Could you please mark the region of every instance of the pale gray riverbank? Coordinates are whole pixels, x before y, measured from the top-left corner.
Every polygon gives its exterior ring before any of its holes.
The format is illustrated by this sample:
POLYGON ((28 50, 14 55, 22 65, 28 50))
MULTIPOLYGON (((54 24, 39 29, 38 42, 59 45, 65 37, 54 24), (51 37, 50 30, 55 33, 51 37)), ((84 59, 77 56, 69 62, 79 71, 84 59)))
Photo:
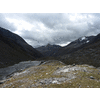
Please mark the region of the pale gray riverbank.
POLYGON ((42 61, 25 61, 21 62, 12 66, 7 67, 5 68, 1 68, 0 71, 0 80, 4 80, 11 76, 13 73, 23 71, 23 70, 32 66, 36 66, 42 63, 40 62, 42 61))

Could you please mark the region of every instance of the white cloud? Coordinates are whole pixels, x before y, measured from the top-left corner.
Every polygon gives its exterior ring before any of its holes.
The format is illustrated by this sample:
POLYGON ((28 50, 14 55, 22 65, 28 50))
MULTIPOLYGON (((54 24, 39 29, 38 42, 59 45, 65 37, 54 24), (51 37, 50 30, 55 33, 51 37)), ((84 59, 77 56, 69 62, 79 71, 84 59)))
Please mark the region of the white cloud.
POLYGON ((10 29, 8 30, 15 31, 16 29, 16 27, 12 24, 7 21, 5 16, 3 15, 5 14, 0 13, 0 27, 10 29))
POLYGON ((98 12, 97 14, 95 13, 75 13, 9 13, 3 13, 5 14, 0 14, 1 16, 0 22, 0 26, 11 30, 12 31, 23 37, 28 43, 35 47, 37 46, 49 44, 47 43, 56 44, 64 45, 80 37, 84 36, 95 35, 99 33, 100 33, 100 15, 98 12))
POLYGON ((18 31, 25 30, 29 30, 29 31, 35 26, 23 20, 19 20, 10 18, 6 18, 7 21, 9 21, 9 23, 13 23, 17 28, 18 31))
POLYGON ((63 47, 66 46, 72 42, 66 42, 68 43, 57 44, 63 47))

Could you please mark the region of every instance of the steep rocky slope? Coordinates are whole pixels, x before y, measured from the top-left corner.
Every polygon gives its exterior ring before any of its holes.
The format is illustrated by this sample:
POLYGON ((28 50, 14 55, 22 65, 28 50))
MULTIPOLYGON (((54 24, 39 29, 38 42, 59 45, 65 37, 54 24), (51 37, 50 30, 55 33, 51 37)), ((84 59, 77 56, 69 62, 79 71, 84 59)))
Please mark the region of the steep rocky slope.
MULTIPOLYGON (((67 64, 75 64, 73 63, 78 64, 87 64, 92 65, 96 67, 100 67, 100 34, 96 35, 98 36, 87 36, 89 37, 85 36, 80 38, 74 41, 73 41, 68 45, 64 47, 56 48, 56 51, 55 48, 53 52, 55 53, 51 53, 51 55, 46 58, 43 59, 57 59, 62 61, 67 64), (49 57, 52 56, 51 58, 49 57)), ((48 49, 48 54, 45 50, 45 46, 44 48, 43 46, 42 51, 44 50, 45 52, 46 53, 49 55, 49 53, 51 49, 49 51, 48 49)))
POLYGON ((82 37, 74 41, 73 41, 69 44, 68 45, 61 48, 52 56, 62 56, 66 54, 72 53, 78 50, 83 48, 92 43, 93 43, 93 42, 95 38, 95 36, 91 36, 87 37, 86 36, 82 37))
POLYGON ((47 46, 44 46, 36 48, 36 49, 42 53, 45 57, 53 56, 54 57, 62 56, 68 54, 70 54, 77 51, 78 50, 84 49, 83 48, 88 46, 96 42, 98 38, 98 40, 100 39, 97 37, 99 37, 99 33, 98 36, 85 36, 81 37, 80 38, 76 40, 71 42, 71 43, 66 46, 62 47, 57 45, 52 45, 48 44, 47 46))
POLYGON ((65 54, 64 56, 61 56, 62 61, 63 61, 68 64, 74 64, 72 63, 81 64, 87 64, 92 65, 96 67, 100 67, 100 34, 96 35, 98 36, 95 36, 91 43, 88 44, 81 49, 78 50, 74 52, 69 54, 65 54))
POLYGON ((0 67, 8 67, 6 66, 11 65, 17 63, 21 61, 29 60, 33 60, 37 58, 42 57, 42 54, 36 50, 31 46, 24 41, 24 39, 23 39, 19 36, 13 33, 8 30, 1 28, 0 29, 0 67))

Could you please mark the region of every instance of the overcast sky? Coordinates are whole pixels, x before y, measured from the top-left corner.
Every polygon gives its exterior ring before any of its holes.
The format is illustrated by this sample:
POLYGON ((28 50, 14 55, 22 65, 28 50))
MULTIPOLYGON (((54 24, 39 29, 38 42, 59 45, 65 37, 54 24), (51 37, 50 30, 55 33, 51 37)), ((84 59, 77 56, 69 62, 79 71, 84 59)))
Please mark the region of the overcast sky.
POLYGON ((80 37, 84 36, 97 35, 99 32, 100 34, 100 14, 98 13, 89 13, 91 14, 85 13, 0 13, 0 27, 6 28, 7 29, 19 35, 23 38, 31 45, 34 47, 36 47, 48 44, 48 43, 53 44, 57 44, 63 46, 74 40, 79 38, 80 37))

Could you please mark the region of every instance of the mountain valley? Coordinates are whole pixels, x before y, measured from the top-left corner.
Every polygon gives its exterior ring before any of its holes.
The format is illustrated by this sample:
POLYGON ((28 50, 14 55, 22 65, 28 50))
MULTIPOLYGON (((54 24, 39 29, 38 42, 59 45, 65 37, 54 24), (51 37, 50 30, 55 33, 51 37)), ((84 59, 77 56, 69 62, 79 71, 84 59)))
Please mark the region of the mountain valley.
POLYGON ((0 78, 0 88, 100 88, 100 38, 100 33, 96 36, 85 36, 81 37, 78 39, 63 47, 62 47, 58 45, 53 45, 49 44, 45 46, 34 48, 26 42, 25 41, 24 39, 8 30, 1 28, 0 29, 0 78))

